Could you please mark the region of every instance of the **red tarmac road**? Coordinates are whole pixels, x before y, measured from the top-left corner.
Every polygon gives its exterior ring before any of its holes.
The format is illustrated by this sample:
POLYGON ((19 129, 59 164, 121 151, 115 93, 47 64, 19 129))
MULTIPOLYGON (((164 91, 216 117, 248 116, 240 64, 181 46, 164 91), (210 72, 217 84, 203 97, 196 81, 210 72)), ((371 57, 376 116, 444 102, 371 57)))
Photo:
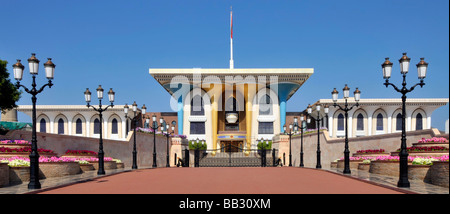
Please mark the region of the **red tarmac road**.
POLYGON ((258 168, 169 168, 143 169, 135 170, 98 178, 93 180, 74 184, 48 190, 40 191, 39 194, 401 194, 406 192, 395 188, 390 188, 323 170, 319 170, 307 168, 278 167, 258 168))

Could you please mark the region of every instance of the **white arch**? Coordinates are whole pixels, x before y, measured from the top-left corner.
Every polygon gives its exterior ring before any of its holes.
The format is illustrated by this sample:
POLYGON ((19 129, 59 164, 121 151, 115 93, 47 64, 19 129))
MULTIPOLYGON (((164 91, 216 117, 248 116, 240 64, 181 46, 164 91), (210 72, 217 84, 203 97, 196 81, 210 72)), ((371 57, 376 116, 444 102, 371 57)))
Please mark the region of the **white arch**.
POLYGON ((251 132, 252 140, 251 138, 252 145, 255 145, 256 140, 260 138, 268 139, 272 139, 274 135, 279 133, 283 130, 280 130, 280 116, 279 103, 279 99, 276 93, 272 89, 264 87, 258 90, 258 91, 253 98, 252 117, 257 119, 252 121, 252 128, 251 132), (270 106, 272 114, 266 115, 260 115, 259 113, 260 107, 259 102, 265 95, 269 96, 272 102, 270 106), (273 122, 273 134, 259 134, 259 122, 273 122))
MULTIPOLYGON (((402 114, 402 109, 398 108, 400 109, 397 109, 393 112, 392 117, 392 126, 391 124, 392 129, 392 133, 397 132, 401 132, 401 127, 400 130, 397 130, 397 116, 398 114, 402 114)), ((406 127, 407 125, 407 121, 405 121, 405 125, 406 127)), ((405 120, 406 120, 406 114, 405 116, 405 120)))
POLYGON ((386 112, 382 109, 380 108, 375 111, 374 112, 372 118, 373 118, 372 123, 372 132, 374 135, 378 134, 382 134, 387 133, 388 129, 388 122, 387 120, 388 116, 386 112), (383 129, 381 130, 377 130, 377 118, 380 113, 383 117, 382 124, 383 129))
POLYGON ((63 125, 64 131, 63 129, 63 134, 67 134, 69 133, 68 130, 68 120, 66 116, 63 114, 61 113, 57 115, 54 120, 55 121, 54 124, 54 133, 57 134, 58 134, 59 120, 62 119, 63 121, 63 125))
POLYGON ((185 135, 186 135, 188 139, 194 139, 198 138, 206 141, 207 145, 207 148, 213 148, 212 135, 212 112, 211 99, 208 93, 200 88, 196 87, 187 93, 183 102, 183 112, 184 110, 183 119, 183 131, 185 135), (191 115, 191 101, 196 95, 201 95, 203 102, 204 115, 191 115), (190 122, 205 122, 205 135, 196 135, 190 133, 190 122))
POLYGON ((422 109, 421 108, 417 108, 412 114, 411 119, 411 130, 418 130, 416 129, 417 115, 420 113, 422 117, 422 129, 427 129, 427 116, 426 112, 422 109))
POLYGON ((122 123, 120 116, 115 113, 113 113, 113 114, 109 116, 107 126, 108 126, 107 131, 107 138, 112 139, 118 139, 122 138, 122 127, 121 123, 122 123), (117 134, 113 134, 112 131, 112 122, 115 118, 117 121, 117 129, 118 133, 117 134))
POLYGON ((82 114, 78 113, 73 117, 72 122, 72 133, 73 135, 82 136, 86 136, 86 120, 84 116, 82 114), (82 123, 82 132, 81 134, 77 134, 76 131, 76 122, 79 118, 80 119, 82 123))
POLYGON ((50 131, 50 120, 48 116, 46 114, 42 113, 36 118, 36 128, 37 132, 40 132, 40 124, 41 126, 40 122, 42 118, 43 119, 45 120, 45 126, 46 124, 45 130, 46 128, 46 133, 50 133, 51 129, 50 131))
POLYGON ((368 115, 366 111, 364 109, 360 108, 354 112, 352 119, 353 120, 352 125, 353 123, 352 130, 353 136, 367 136, 368 134, 368 115), (357 118, 360 113, 363 117, 363 130, 357 130, 358 120, 358 118, 357 118))

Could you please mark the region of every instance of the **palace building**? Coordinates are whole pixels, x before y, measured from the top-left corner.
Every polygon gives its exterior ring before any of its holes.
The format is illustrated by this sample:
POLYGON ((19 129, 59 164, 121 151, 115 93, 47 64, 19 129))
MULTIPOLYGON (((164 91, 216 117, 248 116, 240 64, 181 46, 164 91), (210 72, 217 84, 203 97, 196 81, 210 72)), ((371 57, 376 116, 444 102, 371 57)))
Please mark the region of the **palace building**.
POLYGON ((208 148, 215 149, 231 144, 242 149, 250 149, 255 147, 256 140, 261 138, 271 140, 274 135, 281 132, 286 121, 286 104, 289 99, 313 73, 313 68, 259 69, 195 69, 150 69, 149 73, 172 95, 172 109, 177 111, 178 121, 178 134, 186 135, 190 139, 202 139, 206 141, 208 148))

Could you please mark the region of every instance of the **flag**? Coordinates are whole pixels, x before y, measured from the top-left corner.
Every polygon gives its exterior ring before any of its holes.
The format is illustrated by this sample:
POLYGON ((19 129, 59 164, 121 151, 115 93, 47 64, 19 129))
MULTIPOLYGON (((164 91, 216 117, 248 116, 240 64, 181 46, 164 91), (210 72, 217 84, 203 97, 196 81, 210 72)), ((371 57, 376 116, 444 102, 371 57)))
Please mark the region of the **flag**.
POLYGON ((231 23, 230 24, 231 38, 232 40, 233 36, 233 23, 232 12, 231 10, 230 15, 231 23))

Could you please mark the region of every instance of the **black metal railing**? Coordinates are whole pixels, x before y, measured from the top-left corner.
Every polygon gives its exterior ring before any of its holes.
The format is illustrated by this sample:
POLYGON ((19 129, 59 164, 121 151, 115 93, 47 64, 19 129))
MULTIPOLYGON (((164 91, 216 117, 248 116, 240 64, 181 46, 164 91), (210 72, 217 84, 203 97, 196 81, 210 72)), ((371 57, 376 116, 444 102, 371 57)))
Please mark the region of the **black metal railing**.
POLYGON ((202 150, 196 149, 194 152, 194 166, 197 167, 268 167, 277 166, 279 162, 276 157, 277 157, 278 150, 274 149, 267 149, 269 150, 261 149, 245 149, 229 144, 218 149, 202 150))

